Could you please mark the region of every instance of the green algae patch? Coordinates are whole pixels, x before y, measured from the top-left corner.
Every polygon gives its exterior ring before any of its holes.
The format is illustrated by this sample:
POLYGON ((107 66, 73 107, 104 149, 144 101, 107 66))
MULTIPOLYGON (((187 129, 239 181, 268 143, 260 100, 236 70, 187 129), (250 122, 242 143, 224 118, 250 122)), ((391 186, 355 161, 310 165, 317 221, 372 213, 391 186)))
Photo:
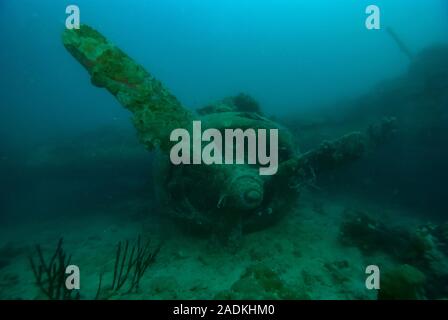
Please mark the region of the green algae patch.
POLYGON ((156 79, 141 66, 134 61, 121 50, 110 42, 97 31, 86 25, 82 25, 79 30, 66 30, 62 37, 64 45, 73 56, 77 60, 87 69, 95 86, 107 89, 110 93, 114 95, 123 106, 132 112, 134 116, 133 120, 141 141, 150 150, 159 147, 165 151, 169 150, 171 143, 169 137, 172 130, 179 128, 187 127, 191 121, 191 115, 169 91, 156 79))
POLYGON ((239 280, 236 281, 229 290, 222 291, 215 296, 215 299, 244 300, 308 300, 309 296, 305 293, 300 291, 300 288, 294 288, 287 285, 279 276, 276 272, 262 264, 256 264, 248 267, 239 280))
POLYGON ((381 300, 418 300, 424 298, 424 287, 426 280, 425 275, 418 269, 410 265, 405 264, 398 267, 385 273, 381 280, 381 288, 377 297, 381 300))

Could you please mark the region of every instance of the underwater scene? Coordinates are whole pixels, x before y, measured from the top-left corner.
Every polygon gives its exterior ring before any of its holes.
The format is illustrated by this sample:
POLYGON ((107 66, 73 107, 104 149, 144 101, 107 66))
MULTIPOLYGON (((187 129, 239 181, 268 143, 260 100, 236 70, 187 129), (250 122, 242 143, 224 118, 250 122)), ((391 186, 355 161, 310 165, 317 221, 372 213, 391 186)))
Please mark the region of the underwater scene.
POLYGON ((275 0, 86 0, 64 1, 40 0, 0 0, 0 300, 436 300, 448 298, 448 4, 447 0, 275 0))

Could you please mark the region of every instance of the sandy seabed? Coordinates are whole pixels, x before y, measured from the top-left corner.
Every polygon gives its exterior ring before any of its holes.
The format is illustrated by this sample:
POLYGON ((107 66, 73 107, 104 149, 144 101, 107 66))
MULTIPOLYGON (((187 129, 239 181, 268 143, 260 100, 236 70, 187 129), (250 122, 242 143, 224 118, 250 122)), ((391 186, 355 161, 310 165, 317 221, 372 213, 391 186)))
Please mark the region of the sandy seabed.
MULTIPOLYGON (((72 255, 72 264, 79 266, 81 273, 81 299, 93 299, 96 294, 100 274, 104 273, 104 282, 111 281, 114 267, 116 246, 119 241, 136 239, 137 235, 151 236, 155 244, 163 238, 164 244, 154 264, 150 266, 141 281, 138 293, 117 293, 110 299, 207 299, 222 298, 251 266, 261 266, 275 273, 288 290, 305 299, 376 299, 377 292, 365 288, 365 270, 368 265, 386 266, 393 263, 388 256, 374 253, 366 257, 358 248, 343 245, 339 239, 341 223, 346 209, 374 211, 376 215, 393 216, 394 222, 400 216, 403 224, 422 223, 395 208, 389 208, 344 197, 331 197, 320 192, 303 194, 295 211, 291 212, 277 224, 267 229, 246 235, 238 248, 230 248, 203 238, 198 238, 179 230, 168 221, 162 223, 158 220, 132 211, 141 209, 140 199, 122 199, 123 214, 109 213, 106 207, 78 217, 62 217, 48 221, 36 219, 22 222, 16 225, 5 225, 0 227, 0 240, 3 245, 3 264, 0 270, 0 299, 46 299, 37 286, 27 257, 35 244, 40 244, 47 256, 53 252, 59 238, 64 237, 64 250, 72 255), (130 219, 134 214, 140 218, 130 219)), ((267 290, 264 297, 277 298, 276 293, 267 290)))

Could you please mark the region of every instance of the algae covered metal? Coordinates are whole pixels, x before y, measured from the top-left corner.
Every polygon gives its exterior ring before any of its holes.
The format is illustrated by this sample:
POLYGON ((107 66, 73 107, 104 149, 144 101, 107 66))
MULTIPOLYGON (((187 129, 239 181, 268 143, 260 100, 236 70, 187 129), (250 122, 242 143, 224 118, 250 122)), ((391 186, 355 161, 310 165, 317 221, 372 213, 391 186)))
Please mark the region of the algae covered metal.
POLYGON ((393 130, 393 120, 387 120, 370 128, 367 132, 353 132, 337 140, 324 142, 314 150, 301 154, 297 150, 291 134, 287 129, 263 114, 255 101, 247 95, 242 94, 228 98, 194 112, 187 109, 153 76, 97 31, 85 24, 78 30, 66 30, 63 35, 63 42, 68 51, 87 69, 95 86, 107 89, 126 108, 133 114, 133 121, 141 142, 150 150, 159 150, 160 164, 158 171, 157 188, 160 192, 163 212, 180 221, 182 225, 192 229, 221 236, 227 240, 236 240, 245 232, 263 228, 273 223, 291 210, 298 198, 298 193, 302 187, 317 176, 358 158, 373 146, 387 138, 393 130), (170 133, 177 128, 191 129, 193 121, 201 121, 203 127, 224 130, 228 128, 249 129, 278 129, 278 172, 271 176, 259 176, 259 166, 246 164, 212 165, 174 165, 170 162, 169 153, 174 143, 170 141, 170 133))

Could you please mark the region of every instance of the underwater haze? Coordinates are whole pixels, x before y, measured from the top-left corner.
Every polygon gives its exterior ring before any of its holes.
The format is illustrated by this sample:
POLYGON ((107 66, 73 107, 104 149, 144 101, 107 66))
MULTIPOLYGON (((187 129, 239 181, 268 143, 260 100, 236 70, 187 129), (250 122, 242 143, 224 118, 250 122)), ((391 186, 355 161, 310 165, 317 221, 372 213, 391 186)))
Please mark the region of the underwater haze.
MULTIPOLYGON (((269 114, 283 114, 306 108, 315 108, 325 102, 362 93, 382 79, 393 76, 406 70, 407 62, 384 31, 370 32, 364 27, 365 9, 370 1, 353 1, 344 5, 337 1, 268 1, 155 1, 130 0, 92 1, 79 0, 76 4, 81 7, 82 22, 93 24, 166 84, 185 105, 192 108, 200 107, 212 101, 241 91, 249 93, 258 99, 269 114)), ((2 42, 1 57, 2 82, 2 104, 16 107, 2 108, 2 133, 21 142, 81 130, 116 121, 128 125, 127 114, 102 92, 91 87, 80 69, 64 51, 59 39, 65 23, 65 2, 25 0, 19 2, 3 0, 1 11, 2 42)), ((444 0, 420 1, 375 1, 381 7, 383 27, 394 26, 412 50, 417 51, 432 43, 446 41, 448 29, 448 6, 444 0)))
POLYGON ((448 177, 448 4, 447 0, 307 0, 148 0, 88 0, 64 1, 42 0, 0 1, 0 299, 394 299, 448 299, 448 210, 446 184, 448 177), (280 173, 268 178, 253 178, 251 166, 175 166, 170 163, 161 132, 194 119, 223 130, 230 123, 242 128, 280 128, 280 173), (54 295, 41 280, 37 266, 29 263, 29 257, 38 257, 41 249, 45 257, 68 251, 83 273, 80 292, 54 295), (127 240, 138 249, 149 271, 131 281, 114 273, 114 264, 127 240), (365 268, 373 263, 382 269, 382 291, 365 288, 365 268), (366 7, 373 4, 381 8, 381 30, 366 29, 366 7), (81 30, 66 30, 66 6, 74 4, 80 8, 81 30), (100 274, 106 288, 97 292, 100 274), (149 248, 142 244, 151 238, 149 248))

